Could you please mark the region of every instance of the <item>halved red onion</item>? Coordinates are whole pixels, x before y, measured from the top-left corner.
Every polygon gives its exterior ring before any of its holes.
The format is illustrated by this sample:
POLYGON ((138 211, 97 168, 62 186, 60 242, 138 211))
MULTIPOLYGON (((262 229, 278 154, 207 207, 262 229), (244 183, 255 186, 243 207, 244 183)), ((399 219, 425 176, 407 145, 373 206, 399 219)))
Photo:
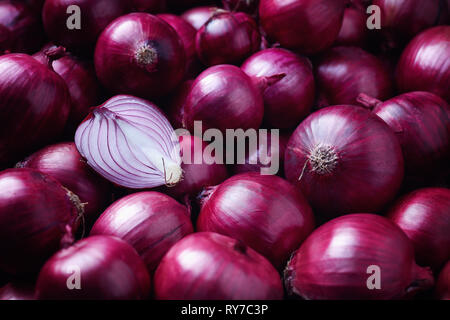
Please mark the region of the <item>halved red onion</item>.
POLYGON ((431 270, 417 266, 414 260, 414 250, 412 244, 405 234, 390 220, 374 214, 351 214, 331 220, 314 231, 294 254, 285 271, 285 281, 288 292, 310 300, 336 299, 341 300, 378 300, 399 299, 421 290, 429 289, 434 285, 434 281, 431 270))
POLYGON ((158 267, 154 278, 156 298, 162 300, 261 300, 268 299, 277 300, 283 298, 283 290, 279 275, 273 266, 262 256, 252 249, 246 246, 237 240, 219 234, 208 232, 198 232, 186 237, 173 246, 165 256, 158 267))
POLYGON ((173 185, 179 182, 182 177, 180 150, 178 138, 166 117, 155 105, 145 100, 131 96, 119 95, 110 99, 100 106, 95 108, 84 122, 78 127, 75 137, 75 143, 81 155, 87 159, 89 165, 101 175, 110 181, 120 186, 136 189, 157 187, 163 185, 173 185))
POLYGON ((388 213, 388 217, 398 225, 414 243, 416 259, 420 265, 433 267, 435 270, 439 270, 450 258, 450 189, 444 188, 424 188, 413 192, 400 199, 388 213))

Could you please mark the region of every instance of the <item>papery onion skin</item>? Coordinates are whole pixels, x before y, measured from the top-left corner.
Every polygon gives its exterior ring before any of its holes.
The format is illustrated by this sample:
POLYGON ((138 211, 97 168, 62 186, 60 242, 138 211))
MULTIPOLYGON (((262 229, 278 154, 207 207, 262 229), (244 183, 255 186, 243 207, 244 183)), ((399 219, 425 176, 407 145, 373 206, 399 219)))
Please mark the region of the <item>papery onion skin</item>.
POLYGON ((57 45, 61 45, 73 51, 85 54, 92 51, 99 35, 107 26, 111 22, 115 19, 127 13, 131 10, 130 1, 126 0, 46 0, 43 9, 42 16, 46 32, 50 39, 57 45), (75 5, 79 7, 81 12, 81 29, 69 29, 67 25, 69 17, 75 13, 68 14, 67 10, 71 5, 75 5))
POLYGON ((363 47, 367 44, 368 31, 366 23, 367 19, 366 10, 361 4, 361 2, 353 0, 345 10, 344 15, 343 22, 341 28, 337 37, 334 44, 338 46, 354 46, 363 47))
POLYGON ((8 54, 0 57, 0 69, 2 76, 0 80, 0 94, 2 101, 0 108, 0 118, 2 122, 0 129, 0 165, 16 162, 28 152, 37 148, 54 139, 61 133, 66 123, 70 109, 70 96, 66 85, 61 77, 28 55, 22 54, 8 54))
POLYGON ((172 93, 169 98, 166 104, 165 110, 169 120, 173 127, 177 129, 183 128, 184 109, 187 97, 191 89, 194 80, 186 80, 179 85, 172 93))
POLYGON ((350 104, 356 104, 358 95, 364 93, 381 100, 391 97, 392 92, 393 82, 387 69, 380 60, 371 54, 360 48, 354 47, 334 47, 322 55, 318 60, 315 66, 317 84, 320 89, 321 103, 320 107, 324 107, 329 105, 350 104))
POLYGON ((280 177, 269 175, 261 175, 257 173, 245 173, 230 178, 215 188, 209 198, 204 200, 197 223, 197 230, 216 232, 238 239, 264 256, 277 268, 282 268, 292 253, 314 229, 314 216, 308 203, 301 193, 292 185, 280 177))
POLYGON ((196 7, 189 10, 185 12, 181 15, 182 18, 188 22, 197 30, 199 30, 213 15, 216 11, 220 10, 219 8, 211 6, 204 6, 200 7, 196 7))
POLYGON ((166 6, 166 0, 132 0, 134 9, 140 12, 144 12, 153 13, 151 14, 162 12, 165 10, 166 6))
POLYGON ((98 40, 95 52, 95 66, 98 77, 104 86, 112 92, 130 94, 151 99, 163 96, 168 93, 178 85, 184 76, 186 59, 183 48, 183 43, 175 30, 163 20, 155 16, 144 13, 131 13, 115 20, 103 31, 98 40))
POLYGON ((164 192, 180 200, 185 200, 186 196, 193 198, 206 187, 218 185, 228 177, 227 169, 224 163, 217 163, 215 158, 204 150, 209 145, 197 136, 188 136, 179 136, 180 148, 183 161, 181 167, 183 171, 183 179, 176 185, 172 187, 168 187, 164 188, 164 192), (201 151, 197 156, 196 148, 201 151), (196 157, 200 157, 201 161, 196 161, 196 157), (186 154, 191 156, 185 156, 186 154))
POLYGON ((278 42, 284 47, 292 49, 305 54, 314 54, 324 50, 331 46, 337 37, 342 23, 346 1, 336 0, 260 0, 259 11, 261 25, 271 40, 278 42))
POLYGON ((272 48, 257 52, 246 60, 243 64, 241 68, 245 73, 251 77, 267 77, 279 74, 286 74, 284 78, 267 88, 263 92, 265 122, 271 126, 278 128, 291 128, 297 126, 309 113, 314 102, 315 88, 314 78, 310 61, 306 58, 297 55, 287 50, 279 48, 272 48))
POLYGON ((36 286, 36 297, 40 300, 142 300, 148 298, 150 291, 150 278, 143 262, 133 247, 119 238, 108 236, 91 236, 80 241, 69 247, 58 252, 49 259, 40 271, 36 286), (69 289, 69 285, 76 285, 76 280, 70 278, 76 276, 78 271, 80 279, 80 289, 73 288, 69 289))
POLYGON ((383 102, 372 99, 363 95, 358 98, 358 101, 365 101, 369 102, 368 106, 374 107, 372 111, 385 121, 394 131, 401 144, 405 161, 406 174, 413 177, 428 175, 440 167, 447 165, 450 158, 450 106, 442 99, 438 96, 428 92, 410 92, 398 96, 383 102))
POLYGON ((397 66, 396 75, 397 86, 401 92, 418 91, 426 91, 434 93, 442 97, 448 102, 450 102, 450 65, 448 62, 450 59, 450 26, 438 26, 424 31, 415 37, 404 50, 397 66))
POLYGON ((34 14, 26 5, 16 1, 0 1, 0 25, 1 29, 0 48, 0 53, 9 52, 31 53, 39 48, 43 40, 43 33, 41 24, 39 20, 39 16, 34 14))
POLYGON ((194 121, 202 121, 202 125, 205 130, 211 128, 220 129, 223 133, 227 129, 241 129, 246 130, 250 128, 257 129, 261 125, 263 117, 264 109, 262 95, 251 79, 240 68, 230 65, 219 65, 208 68, 199 75, 194 82, 186 101, 183 121, 186 128, 190 130, 194 130, 194 121))
POLYGON ((261 39, 256 22, 248 15, 242 12, 234 13, 226 11, 221 11, 216 13, 197 31, 196 38, 196 51, 198 56, 203 63, 209 66, 223 64, 238 64, 260 48, 261 39))
POLYGON ((187 208, 168 196, 157 192, 139 192, 120 199, 107 208, 94 225, 91 231, 90 235, 108 235, 117 237, 122 239, 134 247, 139 254, 146 265, 149 273, 154 272, 165 253, 177 242, 185 236, 193 232, 193 227, 190 218, 190 214, 187 208))
POLYGON ((444 188, 425 188, 414 191, 400 199, 388 213, 388 217, 404 231, 414 244, 416 259, 419 265, 426 266, 430 266, 437 270, 442 267, 444 263, 450 259, 450 189, 444 188))
POLYGON ((180 151, 178 137, 163 113, 156 105, 143 99, 127 95, 119 95, 113 97, 100 106, 93 109, 91 113, 78 128, 75 135, 75 143, 80 154, 87 159, 88 164, 99 174, 114 184, 132 189, 140 189, 151 188, 166 185, 174 185, 180 181, 182 176, 180 151))
POLYGON ((450 261, 448 261, 445 266, 441 271, 438 278, 436 288, 436 295, 438 299, 443 300, 450 300, 450 261))
POLYGON ((313 208, 315 214, 325 218, 333 217, 344 214, 362 212, 378 212, 394 198, 402 182, 404 174, 404 163, 400 144, 394 133, 384 121, 369 111, 361 107, 341 105, 328 107, 315 112, 302 122, 291 137, 287 147, 285 158, 285 174, 288 180, 297 185, 306 197, 313 208))
POLYGON ((186 237, 173 246, 163 259, 155 274, 155 298, 161 300, 266 300, 277 300, 283 298, 283 291, 279 275, 269 262, 255 251, 236 240, 219 234, 207 232, 198 232, 186 237))
POLYGON ((31 155, 24 161, 19 164, 19 167, 35 169, 54 178, 65 187, 73 192, 79 197, 81 202, 84 203, 84 217, 88 222, 92 222, 98 217, 109 202, 112 196, 110 186, 108 182, 97 175, 87 164, 77 150, 74 142, 66 142, 48 146, 31 155))
POLYGON ((20 283, 14 282, 16 283, 9 283, 4 286, 0 289, 0 301, 5 300, 35 300, 34 295, 34 286, 26 283, 20 283))
POLYGON ((49 64, 49 59, 52 60, 51 66, 55 72, 63 78, 68 88, 71 97, 72 105, 68 121, 68 126, 72 129, 80 124, 84 118, 88 115, 90 108, 98 104, 100 96, 100 88, 93 65, 89 61, 82 60, 69 53, 53 57, 49 50, 55 51, 59 49, 52 45, 48 45, 39 52, 33 55, 37 60, 47 65, 49 64))
POLYGON ((47 258, 55 252, 63 245, 70 241, 77 228, 79 216, 83 212, 78 198, 51 177, 32 169, 11 169, 0 172, 0 248, 2 255, 0 262, 0 270, 13 275, 19 275, 37 272, 47 258))
POLYGON ((394 223, 383 217, 372 214, 351 214, 334 219, 316 229, 293 256, 285 271, 285 283, 289 293, 298 295, 309 300, 378 300, 399 299, 414 292, 431 288, 434 282, 431 270, 417 266, 414 260, 414 249, 408 238, 394 223), (369 289, 368 284, 373 284, 369 277, 375 274, 371 266, 379 267, 380 289, 369 289))

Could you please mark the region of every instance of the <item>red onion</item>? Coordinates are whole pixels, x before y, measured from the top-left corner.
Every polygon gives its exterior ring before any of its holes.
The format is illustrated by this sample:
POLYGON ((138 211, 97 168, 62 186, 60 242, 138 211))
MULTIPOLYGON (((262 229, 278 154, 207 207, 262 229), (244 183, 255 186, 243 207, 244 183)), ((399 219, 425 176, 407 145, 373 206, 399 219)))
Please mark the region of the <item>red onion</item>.
POLYGON ((282 285, 278 273, 274 268, 264 257, 235 239, 209 232, 200 232, 187 236, 172 247, 163 259, 155 274, 155 295, 157 299, 182 300, 246 300, 281 299, 283 295, 282 285))
POLYGON ((36 272, 49 256, 59 249, 61 245, 65 245, 72 240, 72 235, 77 226, 78 219, 83 213, 82 206, 77 196, 72 193, 51 177, 32 169, 11 169, 0 172, 0 251, 2 255, 0 262, 0 270, 12 274, 20 274, 36 272))
POLYGON ((197 30, 199 30, 213 15, 220 8, 209 6, 202 6, 204 7, 199 7, 193 8, 187 11, 181 15, 182 18, 188 22, 197 30))
POLYGON ((410 39, 420 32, 426 29, 435 26, 438 22, 443 23, 447 17, 447 12, 446 3, 441 0, 430 0, 426 1, 420 0, 374 0, 372 5, 377 5, 381 11, 381 31, 391 44, 401 44, 410 39))
POLYGON ((1 29, 0 48, 0 53, 9 52, 17 52, 30 53, 39 48, 43 40, 42 29, 38 16, 33 13, 26 5, 15 1, 0 1, 0 25, 1 29))
POLYGON ((427 289, 432 287, 434 281, 430 270, 417 266, 414 260, 414 252, 412 244, 403 232, 388 219, 372 214, 353 214, 337 218, 323 225, 313 232, 293 256, 285 271, 285 281, 287 289, 290 294, 295 294, 309 300, 337 299, 342 300, 377 300, 398 299, 418 291, 427 289))
POLYGON ((251 79, 240 68, 230 65, 218 65, 207 69, 198 76, 194 82, 185 103, 183 123, 189 130, 193 130, 194 126, 194 121, 202 121, 202 125, 205 130, 211 128, 222 130, 224 133, 226 129, 241 129, 245 130, 251 128, 258 129, 262 121, 264 110, 262 95, 251 79))
POLYGON ((316 112, 303 121, 293 134, 288 144, 285 159, 285 172, 287 179, 298 186, 311 204, 315 213, 327 218, 349 213, 364 212, 376 212, 382 209, 396 194, 402 182, 404 169, 401 147, 393 131, 377 116, 361 107, 341 105, 329 107, 316 112))
POLYGON ((18 165, 22 167, 35 169, 54 178, 64 186, 79 196, 80 200, 84 205, 85 218, 90 222, 97 218, 108 203, 111 197, 109 184, 94 173, 78 152, 74 143, 60 143, 46 147, 35 153, 18 165))
POLYGON ((392 82, 388 71, 381 61, 371 54, 360 48, 354 47, 336 47, 331 49, 320 58, 316 66, 317 82, 320 88, 321 106, 335 105, 340 104, 357 104, 356 99, 361 92, 381 100, 389 98, 392 92, 392 82))
POLYGON ((366 23, 368 17, 366 14, 366 9, 361 2, 353 0, 349 4, 345 10, 342 25, 334 45, 347 46, 355 46, 362 47, 366 44, 368 35, 368 31, 366 23))
POLYGON ((170 25, 158 17, 144 13, 133 13, 117 19, 108 26, 99 37, 95 53, 95 66, 98 77, 105 87, 114 92, 131 94, 143 97, 152 98, 163 96, 175 88, 182 79, 185 73, 185 56, 181 39, 170 25))
POLYGON ((130 11, 130 1, 126 0, 46 0, 44 6, 42 14, 45 29, 49 37, 55 44, 64 46, 75 52, 90 51, 93 49, 98 37, 110 22, 130 11), (76 23, 76 11, 71 11, 67 14, 68 8, 73 5, 80 7, 80 24, 78 29, 76 23))
POLYGON ((222 0, 222 3, 225 9, 231 11, 235 12, 236 11, 241 11, 245 12, 249 14, 256 15, 258 10, 259 0, 222 0))
POLYGON ((165 184, 174 185, 179 182, 182 176, 180 150, 177 136, 162 112, 150 102, 132 96, 120 95, 112 98, 93 110, 86 120, 78 128, 75 137, 75 143, 80 154, 87 159, 89 165, 97 172, 110 181, 118 185, 129 188, 137 189, 157 187, 165 184))
POLYGON ((54 71, 60 75, 64 80, 69 90, 72 103, 72 107, 69 115, 68 124, 71 128, 79 125, 84 118, 88 115, 90 108, 99 102, 100 90, 93 66, 86 61, 81 60, 73 55, 65 52, 63 48, 50 45, 33 55, 37 60, 47 65, 50 63, 54 71))
POLYGON ((35 300, 34 295, 34 288, 32 285, 25 283, 8 283, 8 284, 1 288, 0 289, 0 301, 5 300, 35 300))
POLYGON ((227 180, 212 190, 212 194, 203 202, 197 225, 198 231, 212 231, 232 237, 241 241, 251 247, 264 256, 277 268, 283 267, 290 255, 314 229, 314 218, 310 206, 300 192, 285 180, 276 176, 262 175, 255 173, 246 173, 237 175, 227 180))
POLYGON ((203 188, 217 185, 225 180, 228 176, 226 167, 224 164, 216 163, 214 155, 209 154, 207 150, 208 144, 198 137, 188 135, 190 136, 181 136, 179 137, 182 160, 183 160, 181 167, 183 171, 183 179, 175 186, 165 188, 164 192, 176 198, 181 199, 186 196, 195 197, 203 188))
POLYGON ((168 196, 157 192, 140 192, 125 197, 112 204, 100 217, 94 225, 91 231, 90 235, 111 235, 122 239, 134 247, 145 263, 149 272, 153 272, 166 252, 178 241, 188 234, 193 233, 193 228, 187 208, 168 196))
POLYGON ((415 91, 428 91, 439 95, 450 102, 450 63, 450 26, 439 26, 427 30, 421 33, 411 41, 404 51, 397 66, 396 79, 398 87, 402 92, 415 91))
POLYGON ((178 16, 171 14, 159 14, 158 17, 162 19, 166 22, 173 27, 179 36, 183 43, 185 53, 186 57, 186 70, 188 76, 193 75, 193 76, 197 75, 200 68, 200 63, 198 60, 195 47, 195 42, 196 32, 195 28, 190 25, 187 21, 178 16))
POLYGON ((162 12, 165 10, 166 6, 166 0, 132 0, 133 6, 135 10, 142 12, 157 13, 162 12))
POLYGON ((396 132, 402 147, 405 163, 405 168, 408 175, 414 176, 427 174, 434 171, 438 165, 448 165, 450 153, 450 108, 448 104, 439 97, 431 93, 425 92, 411 92, 396 97, 383 102, 361 94, 358 101, 371 108, 373 108, 373 112, 381 118, 396 132))
POLYGON ((61 250, 45 263, 39 274, 36 287, 36 297, 40 300, 80 300, 137 300, 146 299, 150 292, 150 278, 143 262, 135 250, 123 240, 109 236, 92 236, 78 242, 69 248, 61 250))
POLYGON ((272 151, 272 141, 276 141, 274 135, 269 132, 267 136, 267 140, 263 139, 259 139, 256 150, 251 148, 246 149, 245 158, 242 163, 236 163, 233 167, 233 172, 236 174, 250 172, 256 172, 261 173, 262 168, 268 168, 266 169, 274 168, 274 164, 273 161, 277 161, 278 165, 278 175, 283 176, 284 158, 285 152, 290 136, 293 132, 281 133, 278 138, 278 145, 274 144, 274 148, 272 151))
POLYGON ((436 294, 439 299, 444 300, 450 300, 450 261, 447 262, 447 263, 440 273, 437 281, 436 290, 436 294))
POLYGON ((412 241, 415 248, 416 260, 420 265, 431 266, 437 270, 447 261, 450 260, 450 189, 442 188, 427 188, 414 191, 401 199, 397 203, 390 211, 388 215, 390 219, 396 223, 407 235, 412 241))
POLYGON ((187 97, 191 89, 192 85, 194 81, 192 80, 187 80, 180 84, 177 89, 172 92, 172 94, 169 98, 166 108, 166 112, 168 116, 169 120, 174 128, 182 128, 183 126, 184 108, 187 97))
POLYGON ((66 123, 70 108, 70 96, 63 79, 30 56, 23 54, 8 54, 0 57, 0 95, 2 99, 0 106, 0 118, 2 124, 0 130, 0 165, 16 161, 26 153, 52 140, 61 133, 66 123))
POLYGON ((271 126, 278 128, 291 128, 297 126, 309 113, 314 101, 315 87, 311 64, 308 59, 297 55, 287 50, 278 48, 273 48, 260 51, 248 58, 241 67, 244 72, 251 77, 269 77, 278 74, 286 74, 284 78, 264 90, 263 95, 265 111, 265 122, 271 126))
POLYGON ((256 22, 248 15, 242 12, 233 13, 228 11, 220 10, 215 13, 198 31, 196 35, 196 48, 197 54, 201 61, 206 65, 231 64, 238 64, 253 53, 259 50, 261 39, 256 22))
POLYGON ((331 46, 337 37, 342 24, 346 1, 338 0, 290 0, 286 1, 272 0, 261 0, 259 7, 260 23, 271 40, 279 42, 284 47, 295 49, 302 53, 309 54, 317 53, 331 46))

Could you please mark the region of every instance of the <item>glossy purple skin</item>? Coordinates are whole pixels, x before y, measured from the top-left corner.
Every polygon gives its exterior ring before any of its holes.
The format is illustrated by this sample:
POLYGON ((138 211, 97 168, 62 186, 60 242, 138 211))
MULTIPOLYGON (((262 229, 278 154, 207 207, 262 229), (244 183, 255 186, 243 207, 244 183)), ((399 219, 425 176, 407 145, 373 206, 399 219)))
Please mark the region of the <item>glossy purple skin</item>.
POLYGON ((61 143, 49 146, 42 149, 28 157, 25 161, 19 164, 20 167, 35 169, 54 178, 68 189, 76 194, 84 204, 84 216, 88 223, 92 223, 101 213, 112 197, 110 184, 94 172, 78 152, 73 142, 61 143))
POLYGON ((271 126, 278 128, 291 128, 296 126, 309 114, 314 102, 315 92, 315 87, 314 78, 310 61, 306 58, 297 55, 287 50, 279 48, 273 48, 260 51, 248 58, 244 63, 241 68, 245 73, 251 77, 267 77, 279 74, 285 74, 285 77, 274 84, 265 89, 263 93, 265 122, 271 126))
POLYGON ((437 166, 448 165, 450 154, 450 107, 443 99, 429 92, 410 92, 385 101, 374 108, 373 112, 381 118, 394 130, 401 144, 405 161, 405 165, 406 173, 412 176, 423 175, 427 172, 431 172, 437 168, 437 166))
POLYGON ((450 261, 448 261, 445 266, 441 271, 437 280, 436 289, 436 295, 438 299, 445 300, 450 300, 450 261))
POLYGON ((446 8, 440 6, 447 6, 442 0, 430 0, 426 1, 420 0, 373 0, 373 5, 377 5, 381 11, 381 31, 389 40, 393 40, 397 42, 406 42, 420 32, 434 26, 438 23, 443 23, 448 16, 446 8))
POLYGON ((414 244, 416 259, 419 265, 430 266, 437 270, 450 259, 450 189, 444 188, 426 188, 417 190, 407 195, 398 201, 394 207, 388 212, 388 217, 404 231, 414 244))
POLYGON ((218 185, 228 177, 227 169, 225 164, 215 163, 215 159, 204 150, 209 145, 197 136, 180 136, 179 139, 182 159, 183 159, 181 167, 183 171, 183 177, 181 181, 174 186, 164 188, 164 192, 174 197, 183 201, 186 196, 194 197, 206 187, 218 185), (198 156, 202 159, 200 164, 195 164, 196 154, 196 143, 201 151, 198 156), (183 158, 186 154, 186 160, 183 158))
POLYGON ((368 33, 367 24, 366 26, 367 18, 365 8, 361 7, 357 5, 353 5, 345 9, 343 21, 342 25, 336 40, 334 44, 340 46, 355 46, 362 47, 366 44, 368 33))
POLYGON ((270 39, 281 44, 281 46, 292 49, 305 54, 314 54, 324 50, 331 46, 337 37, 342 24, 346 1, 337 0, 261 0, 259 7, 260 23, 270 39))
POLYGON ((236 240, 219 234, 207 232, 199 232, 186 237, 173 246, 163 259, 156 272, 154 280, 155 286, 155 297, 160 300, 280 300, 283 296, 283 290, 279 275, 275 269, 263 256, 236 240))
POLYGON ((324 108, 314 113, 301 123, 290 138, 285 155, 285 174, 287 179, 296 185, 304 194, 313 208, 314 212, 324 218, 334 217, 344 214, 360 212, 377 212, 393 199, 400 187, 404 174, 404 165, 401 147, 394 133, 385 122, 369 111, 361 107, 341 105, 324 108), (329 173, 314 171, 309 156, 317 146, 330 147, 337 156, 336 166, 329 173))
POLYGON ((78 212, 68 193, 61 184, 49 176, 32 169, 11 169, 0 172, 0 249, 2 256, 0 263, 0 271, 14 275, 19 275, 37 272, 47 258, 59 249, 64 237, 70 236, 76 229, 78 212))
MULTIPOLYGON (((99 104, 100 96, 100 89, 93 65, 70 54, 65 54, 64 56, 53 61, 52 66, 53 70, 63 78, 68 88, 71 97, 72 105, 69 116, 68 125, 72 128, 77 127, 88 114, 91 108, 99 104)), ((45 46, 47 47, 32 56, 48 66, 48 59, 44 52, 48 49, 52 48, 52 46, 45 46)))
POLYGON ((403 52, 397 67, 396 74, 397 85, 402 92, 417 91, 426 91, 434 93, 440 96, 450 103, 450 64, 447 62, 450 61, 450 26, 440 26, 426 30, 415 37, 408 45, 403 52))
POLYGON ((122 239, 134 247, 139 254, 146 265, 150 274, 154 271, 165 254, 174 244, 188 234, 193 233, 193 228, 187 208, 168 196, 157 192, 140 192, 125 197, 112 204, 100 217, 93 226, 90 235, 108 235, 117 237, 122 239))
POLYGON ((357 104, 356 99, 361 92, 381 100, 384 100, 391 97, 392 89, 393 84, 389 73, 385 65, 376 57, 360 48, 354 47, 334 47, 325 53, 317 62, 315 68, 317 84, 320 89, 321 104, 320 107, 331 105, 348 104, 357 104))
POLYGON ((193 130, 194 126, 194 121, 202 121, 203 129, 213 128, 221 130, 223 133, 227 129, 241 129, 246 130, 250 128, 258 129, 261 124, 263 117, 264 109, 262 96, 258 89, 254 84, 251 78, 246 75, 240 68, 230 65, 218 65, 207 69, 200 74, 194 82, 186 101, 183 123, 188 130, 193 130))
POLYGON ((91 236, 80 241, 69 247, 58 252, 49 259, 40 271, 36 286, 36 296, 38 300, 140 300, 148 298, 150 291, 150 277, 142 260, 134 249, 124 241, 118 238, 109 236, 91 236), (69 289, 67 283, 70 277, 76 274, 74 267, 79 269, 81 289, 69 289))
POLYGON ((41 24, 39 20, 39 16, 34 14, 26 5, 16 1, 0 1, 0 23, 1 33, 0 42, 0 52, 2 53, 6 51, 13 52, 31 53, 36 50, 38 50, 43 40, 43 32, 41 24))
POLYGON ((277 268, 283 268, 292 253, 314 229, 314 217, 311 209, 306 200, 298 190, 288 182, 278 176, 262 175, 255 173, 244 173, 230 178, 217 187, 209 198, 204 201, 197 223, 197 230, 216 232, 238 239, 264 256, 277 268))
POLYGON ((257 24, 250 16, 242 12, 235 13, 224 11, 214 15, 199 29, 196 35, 196 51, 199 58, 203 63, 209 66, 223 64, 238 64, 253 53, 259 50, 261 41, 261 36, 259 33, 257 24))
POLYGON ((98 37, 105 28, 115 19, 130 12, 131 9, 129 0, 46 0, 42 12, 42 16, 46 32, 50 39, 57 45, 61 45, 73 51, 80 52, 90 52, 94 47, 98 37), (68 29, 67 24, 67 20, 69 16, 66 9, 71 5, 76 5, 80 7, 81 11, 81 29, 68 29))
POLYGON ((165 95, 177 86, 185 74, 185 56, 181 39, 173 28, 163 20, 155 16, 144 13, 133 13, 121 17, 113 21, 100 35, 95 52, 95 66, 98 78, 106 88, 115 93, 135 95, 141 97, 151 99, 165 95), (145 45, 151 45, 155 51, 156 59, 147 64, 141 64, 135 59, 136 53, 145 45))
POLYGON ((337 218, 316 229, 293 256, 285 271, 285 281, 288 292, 310 300, 377 300, 398 299, 417 290, 431 287, 433 283, 433 278, 430 270, 417 266, 414 261, 414 252, 412 244, 403 232, 389 220, 383 217, 372 214, 352 214, 337 218), (381 289, 375 290, 368 290, 367 282, 373 271, 367 272, 369 266, 376 266, 380 267, 381 289), (419 282, 419 288, 415 287, 417 280, 424 280, 419 282))
POLYGON ((18 161, 22 157, 28 152, 48 143, 60 135, 66 123, 70 109, 70 96, 64 80, 57 74, 28 55, 22 54, 8 54, 0 57, 0 68, 2 76, 0 80, 0 94, 2 101, 0 108, 0 118, 2 122, 0 129, 0 165, 18 161))
POLYGON ((188 22, 197 30, 199 30, 213 15, 219 8, 211 6, 204 6, 200 7, 196 7, 189 10, 185 12, 181 15, 182 18, 188 22))
POLYGON ((0 289, 0 301, 5 300, 35 300, 34 295, 34 286, 26 283, 8 283, 0 289))

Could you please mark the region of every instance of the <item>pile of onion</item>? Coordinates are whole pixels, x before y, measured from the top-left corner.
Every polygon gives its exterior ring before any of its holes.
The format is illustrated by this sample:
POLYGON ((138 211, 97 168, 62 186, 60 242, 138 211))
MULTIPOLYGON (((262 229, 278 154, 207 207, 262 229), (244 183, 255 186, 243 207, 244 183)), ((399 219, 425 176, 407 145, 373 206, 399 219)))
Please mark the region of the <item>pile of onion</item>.
POLYGON ((8 54, 0 57, 0 70, 2 70, 0 78, 0 95, 2 99, 0 106, 0 167, 17 161, 27 153, 53 140, 61 134, 69 115, 71 101, 69 92, 63 79, 57 74, 28 55, 22 54, 8 54))
POLYGON ((400 227, 404 231, 414 244, 416 259, 419 265, 430 266, 438 271, 450 258, 450 189, 444 188, 424 188, 413 192, 400 199, 388 213, 388 217, 400 227))
POLYGON ((420 290, 426 290, 433 286, 434 281, 431 270, 417 266, 414 260, 414 250, 412 244, 405 234, 394 223, 383 217, 372 214, 353 214, 337 218, 316 229, 293 256, 285 271, 285 282, 288 293, 298 295, 309 300, 317 300, 374 299, 378 300, 399 299, 412 294, 420 290))
POLYGON ((11 169, 0 172, 0 249, 2 256, 0 263, 0 270, 13 275, 18 275, 37 272, 47 258, 63 246, 70 244, 73 240, 73 234, 79 224, 79 220, 83 213, 83 207, 77 196, 65 188, 58 182, 49 176, 32 169, 11 169))
POLYGON ((208 196, 203 199, 202 207, 197 223, 197 230, 215 232, 229 236, 241 241, 251 247, 264 256, 277 268, 283 267, 291 254, 314 229, 314 219, 312 211, 308 203, 300 192, 293 186, 282 178, 271 175, 261 175, 257 173, 244 173, 230 178, 218 186, 209 190, 208 196))
POLYGON ((344 214, 362 212, 378 212, 393 199, 400 187, 404 174, 404 165, 401 147, 394 133, 384 121, 374 114, 362 107, 341 105, 328 107, 315 112, 300 124, 291 137, 287 147, 285 158, 285 174, 288 180, 297 185, 306 197, 316 213, 323 218, 327 218, 344 214))
POLYGON ((117 237, 122 239, 134 247, 141 257, 146 265, 149 272, 153 272, 166 252, 177 242, 185 236, 193 232, 193 227, 190 218, 190 214, 187 208, 168 196, 157 192, 140 192, 125 197, 112 204, 100 217, 95 223, 91 231, 90 235, 108 235, 117 237))
POLYGON ((319 96, 319 107, 342 104, 356 104, 357 98, 361 92, 381 100, 385 100, 391 96, 393 83, 389 72, 384 64, 376 57, 360 48, 354 47, 334 47, 321 56, 316 63, 315 68, 317 84, 320 89, 319 96))
POLYGON ((82 240, 69 247, 58 252, 49 259, 42 268, 39 274, 36 286, 36 297, 40 300, 139 300, 147 299, 150 294, 150 277, 143 262, 135 250, 123 240, 109 236, 93 236, 82 240))
POLYGON ((160 97, 168 93, 178 85, 185 75, 186 60, 183 43, 176 31, 166 22, 162 19, 146 13, 132 13, 114 20, 102 33, 97 42, 95 53, 95 66, 98 78, 107 89, 114 93, 125 93, 147 98, 153 98, 160 97))
POLYGON ((273 266, 262 256, 237 240, 219 234, 207 232, 198 232, 186 237, 174 245, 165 256, 155 273, 154 282, 155 298, 165 300, 277 300, 283 298, 283 290, 279 275, 273 266))

